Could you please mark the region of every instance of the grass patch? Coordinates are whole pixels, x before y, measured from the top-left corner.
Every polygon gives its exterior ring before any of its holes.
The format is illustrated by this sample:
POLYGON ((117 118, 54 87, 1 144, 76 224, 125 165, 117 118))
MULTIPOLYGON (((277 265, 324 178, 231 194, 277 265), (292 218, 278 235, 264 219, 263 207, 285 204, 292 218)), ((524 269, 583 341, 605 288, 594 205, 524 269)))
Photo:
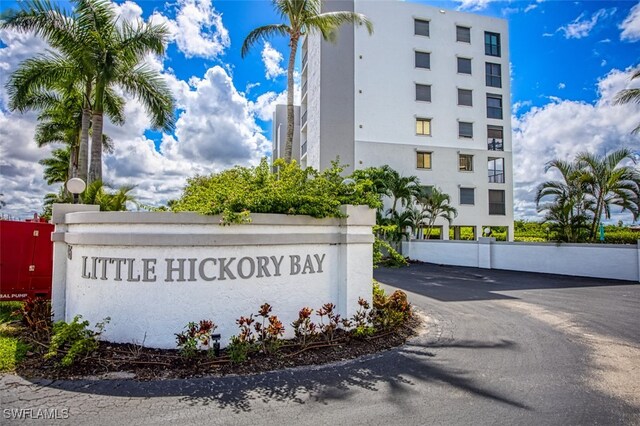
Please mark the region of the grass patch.
POLYGON ((22 342, 17 336, 19 332, 20 326, 16 321, 16 318, 12 317, 10 313, 21 307, 22 302, 0 302, 0 372, 13 371, 20 362, 25 357, 29 347, 26 343, 22 342))

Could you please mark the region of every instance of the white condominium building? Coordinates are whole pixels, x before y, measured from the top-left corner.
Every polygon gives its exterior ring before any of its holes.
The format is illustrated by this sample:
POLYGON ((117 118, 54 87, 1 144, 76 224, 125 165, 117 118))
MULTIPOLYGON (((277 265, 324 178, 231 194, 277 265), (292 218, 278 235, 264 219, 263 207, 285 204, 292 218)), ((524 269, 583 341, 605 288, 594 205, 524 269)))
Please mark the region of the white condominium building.
MULTIPOLYGON (((311 34, 302 42, 302 99, 300 109, 300 136, 299 161, 304 166, 325 169, 339 155, 341 163, 350 164, 350 170, 387 164, 405 176, 416 175, 424 186, 437 187, 449 195, 459 214, 453 222, 454 238, 458 238, 461 227, 472 227, 475 235, 480 236, 485 227, 508 226, 508 240, 513 240, 513 197, 508 26, 506 20, 441 9, 405 1, 334 0, 324 2, 323 11, 347 10, 365 14, 374 24, 374 33, 370 36, 364 27, 345 26, 339 31, 336 44, 323 41, 320 34, 311 34)), ((449 225, 442 220, 442 238, 449 239, 449 225)), ((274 129, 282 127, 274 120, 274 129)))

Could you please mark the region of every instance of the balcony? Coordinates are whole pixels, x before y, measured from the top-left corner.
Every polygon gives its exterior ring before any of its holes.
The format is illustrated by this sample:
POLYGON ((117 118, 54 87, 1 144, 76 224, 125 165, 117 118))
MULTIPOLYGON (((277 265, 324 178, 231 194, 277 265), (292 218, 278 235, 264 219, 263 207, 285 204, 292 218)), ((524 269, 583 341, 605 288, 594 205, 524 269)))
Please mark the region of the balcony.
POLYGON ((305 126, 307 122, 307 111, 306 111, 302 114, 300 122, 300 126, 301 128, 305 126))
POLYGON ((301 91, 301 98, 304 98, 306 96, 307 92, 307 81, 305 81, 302 86, 301 91))
POLYGON ((303 157, 307 152, 307 141, 305 141, 301 146, 301 152, 300 156, 303 157))
POLYGON ((301 69, 304 70, 307 64, 307 60, 308 56, 306 50, 305 53, 302 59, 301 69))

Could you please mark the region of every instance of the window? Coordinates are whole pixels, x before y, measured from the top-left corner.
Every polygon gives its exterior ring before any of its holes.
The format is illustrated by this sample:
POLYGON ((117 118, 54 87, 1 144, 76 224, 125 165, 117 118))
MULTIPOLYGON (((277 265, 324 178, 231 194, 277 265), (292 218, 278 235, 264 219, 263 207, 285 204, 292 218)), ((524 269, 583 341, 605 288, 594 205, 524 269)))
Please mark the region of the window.
POLYGON ((473 123, 467 122, 458 122, 459 126, 459 137, 462 138, 473 138, 473 123))
POLYGON ((465 106, 472 106, 472 90, 462 89, 458 89, 458 105, 465 106))
POLYGON ((495 56, 500 57, 501 55, 500 34, 496 33, 489 32, 485 32, 485 54, 491 56, 495 56))
POLYGON ((419 135, 431 135, 431 119, 420 118, 416 118, 416 134, 419 135))
POLYGON ((504 158, 496 158, 488 157, 488 177, 490 183, 505 183, 504 162, 504 158))
POLYGON ((417 68, 421 68, 430 69, 430 53, 426 52, 422 52, 416 51, 415 54, 415 67, 417 68))
POLYGON ((430 152, 417 152, 417 168, 420 169, 431 169, 431 161, 432 153, 430 152))
POLYGON ((503 151, 504 147, 503 140, 503 126, 493 126, 489 125, 487 128, 488 146, 488 150, 497 151, 503 151))
POLYGON ((425 36, 429 37, 429 21, 417 19, 415 19, 414 22, 414 34, 417 35, 425 36))
POLYGON ((486 77, 486 86, 493 87, 501 88, 501 64, 489 63, 487 62, 485 67, 486 77))
POLYGON ((433 186, 431 185, 421 185, 420 188, 420 196, 425 197, 429 197, 432 195, 433 191, 433 186))
POLYGON ((457 71, 458 73, 467 74, 472 74, 471 63, 471 59, 467 58, 462 58, 458 57, 457 60, 457 71))
POLYGON ((470 28, 468 27, 460 26, 456 26, 456 41, 461 42, 470 43, 471 41, 471 37, 470 28))
POLYGON ((489 190, 489 215, 505 215, 505 190, 489 190))
POLYGON ((460 191, 460 204, 463 205, 461 204, 473 205, 474 203, 474 193, 475 189, 473 188, 462 188, 461 186, 460 191))
POLYGON ((463 154, 459 154, 459 171, 465 171, 469 172, 473 171, 473 155, 463 154))
POLYGON ((415 84, 416 95, 416 101, 422 101, 431 102, 431 86, 429 85, 419 84, 415 84))
POLYGON ((487 94, 487 118, 503 119, 502 108, 502 96, 493 94, 487 94))

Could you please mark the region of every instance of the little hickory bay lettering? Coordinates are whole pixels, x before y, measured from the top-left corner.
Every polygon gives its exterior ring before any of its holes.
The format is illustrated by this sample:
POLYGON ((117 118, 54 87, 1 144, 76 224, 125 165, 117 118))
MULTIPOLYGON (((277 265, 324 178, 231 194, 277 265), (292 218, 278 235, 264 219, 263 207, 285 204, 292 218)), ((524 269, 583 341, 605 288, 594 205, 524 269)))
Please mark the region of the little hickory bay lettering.
POLYGON ((323 273, 323 263, 327 254, 314 254, 303 256, 298 255, 278 256, 235 257, 179 258, 167 258, 159 260, 154 258, 133 258, 82 256, 82 278, 93 279, 134 282, 158 282, 158 275, 165 271, 164 282, 218 281, 255 278, 278 277, 284 274, 294 275, 323 273))

